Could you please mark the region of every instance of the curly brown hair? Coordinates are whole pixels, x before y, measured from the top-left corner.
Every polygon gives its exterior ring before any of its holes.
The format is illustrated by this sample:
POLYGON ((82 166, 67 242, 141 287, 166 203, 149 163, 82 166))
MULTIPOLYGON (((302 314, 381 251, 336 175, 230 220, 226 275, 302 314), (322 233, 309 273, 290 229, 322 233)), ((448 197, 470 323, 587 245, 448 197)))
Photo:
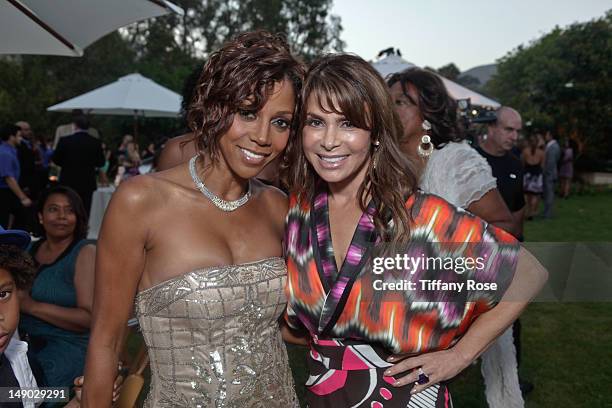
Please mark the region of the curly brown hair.
POLYGON ((400 83, 404 94, 420 111, 424 119, 428 120, 432 127, 430 134, 432 143, 435 148, 440 148, 450 142, 458 142, 464 139, 464 134, 459 124, 457 113, 457 103, 449 94, 443 82, 436 74, 424 69, 414 67, 391 75, 387 80, 388 87, 392 87, 396 83, 400 83), (413 85, 416 89, 419 99, 415 101, 409 94, 407 88, 408 84, 413 85))
MULTIPOLYGON (((310 95, 315 95, 322 110, 332 109, 335 113, 343 115, 356 127, 370 131, 371 140, 380 142, 378 149, 372 144, 372 158, 365 179, 359 189, 360 205, 363 211, 367 210, 367 197, 372 197, 377 206, 374 221, 378 232, 385 241, 401 242, 408 238, 408 225, 409 217, 405 208, 405 200, 415 189, 417 180, 413 166, 398 147, 404 132, 401 121, 394 108, 393 102, 384 81, 368 62, 357 56, 346 54, 330 54, 315 61, 308 71, 300 99, 299 116, 299 133, 304 128, 307 111, 307 102, 310 95), (389 217, 393 220, 393 230, 388 230, 389 217)), ((315 183, 318 177, 306 158, 303 149, 301 138, 294 138, 288 142, 286 159, 282 167, 284 181, 291 192, 312 200, 315 183)))
POLYGON ((0 244, 0 269, 7 270, 12 277, 18 289, 28 289, 31 285, 34 279, 36 269, 33 261, 29 254, 18 247, 14 245, 4 244, 0 244))
POLYGON ((288 79, 293 86, 297 98, 301 90, 305 70, 302 64, 293 57, 287 43, 282 36, 260 30, 241 34, 212 54, 205 65, 199 78, 194 97, 189 109, 188 122, 200 151, 207 151, 214 162, 218 156, 219 140, 230 128, 234 114, 240 110, 258 111, 263 107, 274 88, 275 83, 288 79))

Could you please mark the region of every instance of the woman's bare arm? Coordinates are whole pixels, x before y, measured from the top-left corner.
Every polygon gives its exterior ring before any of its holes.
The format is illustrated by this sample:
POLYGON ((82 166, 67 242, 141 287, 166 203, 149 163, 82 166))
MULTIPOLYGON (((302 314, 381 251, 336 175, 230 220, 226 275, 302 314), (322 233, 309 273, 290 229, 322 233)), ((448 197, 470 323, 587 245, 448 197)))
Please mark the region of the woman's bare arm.
MULTIPOLYGON (((416 382, 419 373, 414 369, 421 367, 424 373, 428 374, 429 380, 427 384, 415 386, 411 392, 419 392, 431 385, 454 377, 485 351, 496 338, 516 320, 532 298, 540 291, 547 279, 548 273, 534 256, 521 247, 516 273, 508 289, 497 306, 479 316, 469 328, 464 336, 451 349, 435 352, 427 353, 414 357, 405 358, 386 371, 385 375, 392 376, 412 370, 409 374, 397 380, 393 385, 402 386, 416 382)), ((393 361, 399 361, 403 356, 394 356, 393 361)))
POLYGON ((136 291, 143 272, 145 261, 145 251, 150 217, 151 193, 154 189, 145 175, 125 181, 114 194, 104 218, 97 250, 92 331, 87 353, 82 403, 84 407, 110 407, 114 380, 117 374, 118 358, 127 321, 132 311, 136 291))
POLYGON ((540 291, 548 279, 548 272, 530 252, 521 247, 516 273, 508 289, 497 306, 477 318, 465 335, 453 348, 462 355, 465 360, 471 362, 480 356, 500 334, 508 328, 520 315, 529 303, 540 291))
POLYGON ((494 225, 506 231, 515 236, 519 233, 519 228, 510 211, 503 200, 497 188, 490 190, 478 200, 471 203, 467 208, 470 212, 486 221, 490 224, 494 225))

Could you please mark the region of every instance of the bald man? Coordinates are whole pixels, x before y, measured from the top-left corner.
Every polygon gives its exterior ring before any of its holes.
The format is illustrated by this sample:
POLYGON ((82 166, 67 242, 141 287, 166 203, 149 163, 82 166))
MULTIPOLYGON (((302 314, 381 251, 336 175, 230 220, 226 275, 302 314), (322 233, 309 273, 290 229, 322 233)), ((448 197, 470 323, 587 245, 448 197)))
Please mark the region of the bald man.
MULTIPOLYGON (((492 169, 493 176, 497 178, 497 187, 512 214, 515 225, 514 231, 518 231, 517 239, 523 241, 523 228, 525 205, 523 186, 523 168, 521 160, 512 153, 513 146, 515 146, 522 128, 522 117, 515 109, 508 107, 501 107, 496 112, 496 121, 488 125, 487 136, 477 149, 482 156, 486 158, 492 169)), ((517 363, 520 367, 521 357, 521 325, 518 319, 513 325, 513 334, 516 351, 517 363)), ((528 381, 519 378, 519 383, 521 390, 524 394, 529 393, 533 388, 533 384, 528 381)))
POLYGON ((523 190, 523 167, 521 161, 512 152, 522 128, 522 118, 517 111, 509 107, 501 107, 496 112, 496 121, 489 125, 487 136, 477 149, 481 155, 487 159, 493 171, 493 175, 497 180, 497 186, 506 204, 512 213, 515 225, 515 231, 518 231, 517 238, 521 239, 523 228, 523 221, 525 206, 523 190))

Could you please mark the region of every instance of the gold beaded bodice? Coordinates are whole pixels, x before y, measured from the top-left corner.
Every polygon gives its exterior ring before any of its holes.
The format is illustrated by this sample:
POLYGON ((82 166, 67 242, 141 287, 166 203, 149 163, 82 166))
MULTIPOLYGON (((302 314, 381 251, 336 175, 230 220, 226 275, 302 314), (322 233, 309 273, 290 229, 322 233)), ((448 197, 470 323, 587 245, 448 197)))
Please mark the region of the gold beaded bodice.
POLYGON ((145 407, 234 407, 238 408, 257 407, 276 407, 289 408, 298 407, 286 351, 277 322, 285 307, 284 287, 286 276, 286 267, 283 259, 275 257, 249 263, 196 270, 161 283, 138 294, 136 298, 136 312, 149 353, 151 368, 151 387, 145 407))

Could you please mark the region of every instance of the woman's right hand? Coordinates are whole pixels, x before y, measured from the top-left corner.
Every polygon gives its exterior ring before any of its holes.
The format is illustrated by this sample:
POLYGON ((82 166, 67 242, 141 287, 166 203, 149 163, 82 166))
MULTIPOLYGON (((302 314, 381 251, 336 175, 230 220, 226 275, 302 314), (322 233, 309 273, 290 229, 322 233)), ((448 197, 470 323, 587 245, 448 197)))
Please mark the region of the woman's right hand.
MULTIPOLYGON (((113 389, 112 402, 115 403, 119 398, 121 391, 122 386, 125 379, 121 372, 122 368, 121 361, 120 363, 118 373, 116 377, 113 385, 113 389)), ((75 378, 73 383, 74 383, 75 398, 80 407, 82 389, 84 382, 84 376, 80 376, 75 378)))

